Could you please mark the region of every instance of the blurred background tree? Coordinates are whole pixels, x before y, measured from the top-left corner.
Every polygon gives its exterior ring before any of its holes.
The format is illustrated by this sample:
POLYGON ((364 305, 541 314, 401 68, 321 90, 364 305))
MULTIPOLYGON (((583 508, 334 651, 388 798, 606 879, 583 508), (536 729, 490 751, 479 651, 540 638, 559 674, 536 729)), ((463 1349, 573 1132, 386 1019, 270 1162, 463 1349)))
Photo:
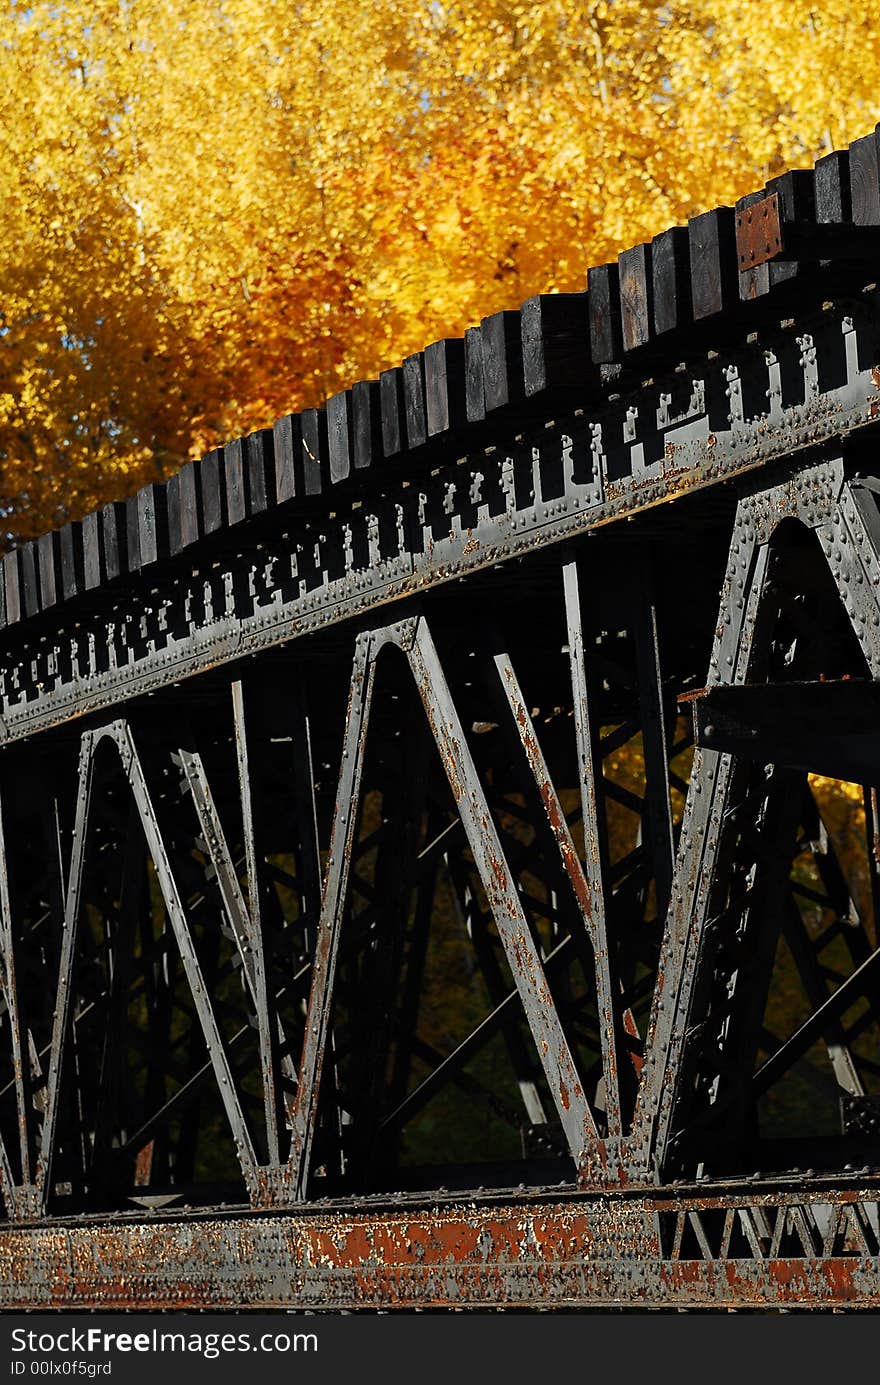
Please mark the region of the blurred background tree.
POLYGON ((309 404, 531 293, 583 287, 587 267, 709 205, 731 200, 785 166, 804 164, 870 128, 877 117, 880 41, 874 19, 841 0, 818 0, 806 9, 771 0, 617 0, 613 3, 377 0, 367 6, 308 0, 10 0, 0 12, 0 257, 0 501, 9 543, 31 536, 170 471, 223 440, 309 404))

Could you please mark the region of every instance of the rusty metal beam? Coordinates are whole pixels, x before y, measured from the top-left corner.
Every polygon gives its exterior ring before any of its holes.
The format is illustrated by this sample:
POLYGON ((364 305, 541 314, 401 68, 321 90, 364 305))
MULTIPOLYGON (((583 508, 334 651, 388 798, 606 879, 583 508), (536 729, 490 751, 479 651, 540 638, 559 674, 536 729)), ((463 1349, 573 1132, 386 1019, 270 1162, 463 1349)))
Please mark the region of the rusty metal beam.
POLYGON ((607 870, 606 825, 602 818, 599 790, 601 760, 598 750, 595 718, 591 715, 587 665, 585 659, 580 575, 577 558, 567 557, 562 568, 577 754, 577 763, 584 839, 585 877, 596 977, 602 1048, 602 1068, 605 1081, 606 1116, 609 1139, 618 1141, 622 1133, 621 1097, 618 1053, 619 1023, 615 1002, 618 989, 614 946, 609 937, 604 880, 607 870))
POLYGON ((109 739, 116 747, 138 809, 145 838, 155 868, 159 886, 193 999, 193 1004, 202 1029, 246 1184, 252 1189, 256 1187, 257 1160, 231 1069, 227 1049, 216 1020, 210 994, 192 938, 167 850, 159 828, 157 817, 131 730, 126 722, 118 720, 101 729, 100 737, 109 739))
MULTIPOLYGON (((277 1048, 284 1045, 284 1032, 276 1015, 274 1029, 270 1012, 261 921, 256 896, 256 873, 251 874, 250 912, 246 906, 200 755, 181 749, 180 760, 196 811, 210 862, 215 872, 223 905, 240 957, 243 971, 254 1008, 260 1051, 260 1068, 269 1164, 278 1165, 280 1161, 279 1134, 278 1084, 276 1074, 277 1048)), ((251 844, 247 850, 250 873, 254 859, 252 827, 246 825, 246 843, 250 834, 251 844)), ((291 1083, 297 1079, 292 1061, 284 1059, 284 1071, 291 1083)))
POLYGON ((550 993, 541 959, 532 936, 495 828, 431 634, 424 618, 418 618, 397 635, 409 661, 459 811, 470 846, 538 1052, 574 1161, 585 1177, 602 1177, 607 1160, 578 1069, 550 993))
POLYGON ((400 1194, 391 1205, 353 1208, 342 1206, 265 1215, 206 1212, 112 1223, 90 1220, 0 1230, 0 1305, 4 1309, 180 1309, 339 1309, 640 1307, 645 1308, 876 1308, 880 1300, 876 1183, 793 1191, 672 1189, 586 1199, 548 1194, 504 1200, 481 1195, 465 1204, 446 1198, 429 1208, 400 1194))

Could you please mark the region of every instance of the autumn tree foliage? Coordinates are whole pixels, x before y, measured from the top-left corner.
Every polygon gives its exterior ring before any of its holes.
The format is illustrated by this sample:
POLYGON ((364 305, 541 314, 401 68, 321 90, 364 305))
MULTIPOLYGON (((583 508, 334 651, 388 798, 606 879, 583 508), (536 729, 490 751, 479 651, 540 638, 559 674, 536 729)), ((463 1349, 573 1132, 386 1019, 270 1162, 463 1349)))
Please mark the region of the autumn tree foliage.
POLYGON ((218 442, 320 399, 435 339, 536 292, 582 287, 587 266, 709 205, 731 200, 782 167, 806 163, 871 127, 879 115, 880 39, 869 8, 828 0, 796 6, 777 0, 624 0, 503 3, 499 0, 372 0, 367 6, 317 0, 10 0, 0 11, 0 257, 0 498, 8 542, 37 533, 169 471, 218 442))

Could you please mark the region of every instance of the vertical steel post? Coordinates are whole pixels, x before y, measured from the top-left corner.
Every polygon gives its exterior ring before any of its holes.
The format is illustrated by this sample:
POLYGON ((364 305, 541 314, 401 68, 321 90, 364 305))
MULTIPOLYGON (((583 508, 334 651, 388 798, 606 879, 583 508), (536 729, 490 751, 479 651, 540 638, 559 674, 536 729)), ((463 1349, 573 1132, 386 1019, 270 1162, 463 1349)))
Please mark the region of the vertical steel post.
POLYGON ((306 1200, 321 1078, 326 1046, 352 849, 356 827, 366 739, 375 673, 376 648, 369 632, 357 637, 349 695, 342 759, 313 968, 297 1094, 293 1115, 289 1175, 296 1200, 306 1200))
POLYGON ((618 1021, 615 1008, 615 996, 618 990, 613 942, 609 939, 604 877, 607 863, 604 841, 604 825, 600 821, 598 786, 601 782, 602 771, 596 745, 597 728, 592 725, 584 644, 580 582, 577 559, 569 556, 563 563, 562 569, 573 702, 576 744, 585 856, 585 874, 596 975, 603 1071, 606 1083, 606 1108, 609 1136, 618 1137, 622 1134, 622 1119, 618 1051, 618 1021))

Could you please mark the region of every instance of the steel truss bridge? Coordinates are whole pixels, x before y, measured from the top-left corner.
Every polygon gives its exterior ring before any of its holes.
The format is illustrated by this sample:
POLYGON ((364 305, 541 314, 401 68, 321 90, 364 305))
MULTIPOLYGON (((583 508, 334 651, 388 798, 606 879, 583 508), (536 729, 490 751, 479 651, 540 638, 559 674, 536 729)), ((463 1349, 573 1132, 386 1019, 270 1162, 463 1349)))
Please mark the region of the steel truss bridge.
POLYGON ((9 1308, 867 1307, 880 1304, 880 808, 880 289, 880 141, 876 134, 591 271, 585 293, 536 298, 311 409, 237 442, 3 558, 0 681, 0 1305, 9 1308), (836 782, 848 783, 856 846, 829 817, 836 782))

